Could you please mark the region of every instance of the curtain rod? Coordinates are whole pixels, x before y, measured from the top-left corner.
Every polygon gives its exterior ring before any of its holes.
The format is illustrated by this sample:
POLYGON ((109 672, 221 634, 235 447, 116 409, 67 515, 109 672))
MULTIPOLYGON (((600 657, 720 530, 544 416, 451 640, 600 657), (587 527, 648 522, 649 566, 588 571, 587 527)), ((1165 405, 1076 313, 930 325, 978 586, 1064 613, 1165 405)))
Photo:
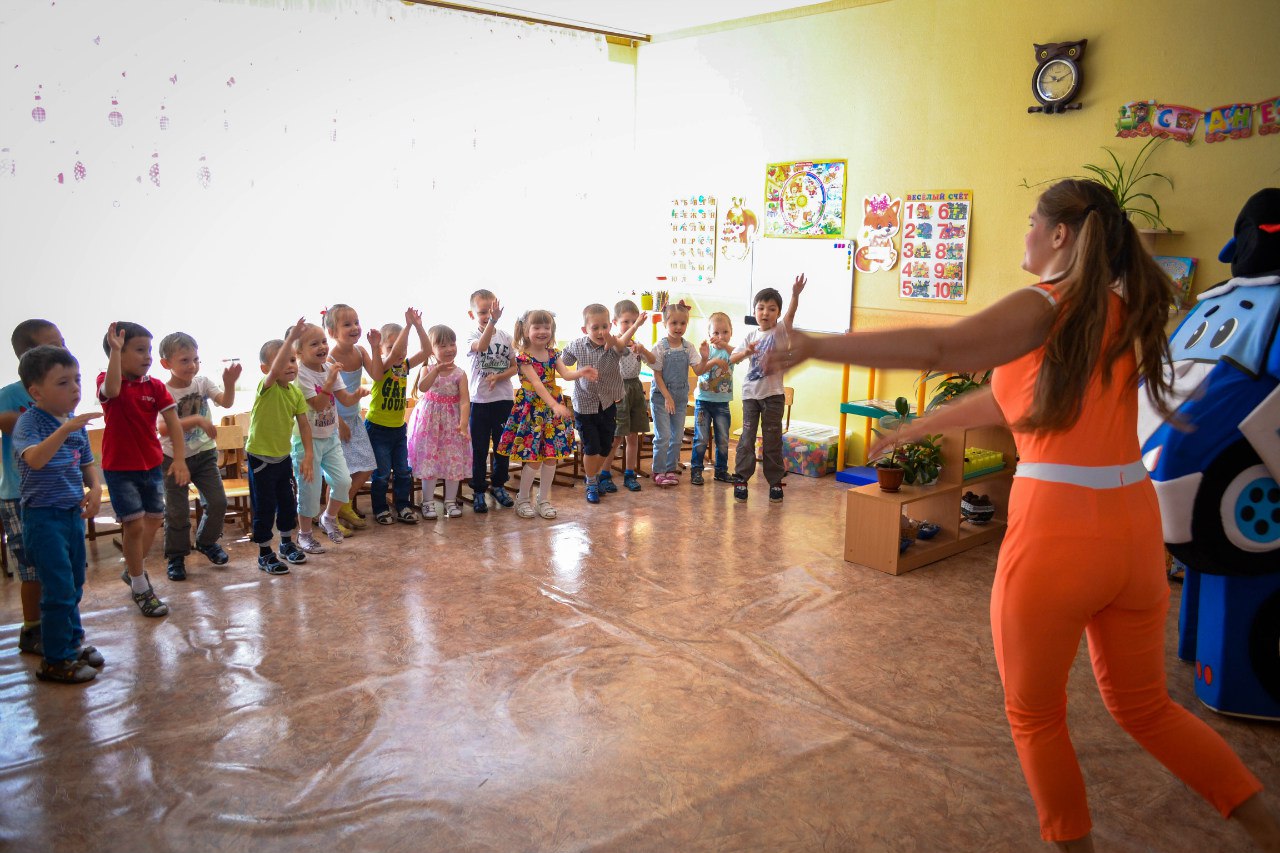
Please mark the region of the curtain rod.
POLYGON ((635 47, 637 42, 651 42, 649 35, 572 23, 550 18, 544 18, 451 2, 444 0, 401 0, 406 3, 437 7, 450 10, 490 16, 529 23, 553 26, 602 35, 610 42, 635 47))

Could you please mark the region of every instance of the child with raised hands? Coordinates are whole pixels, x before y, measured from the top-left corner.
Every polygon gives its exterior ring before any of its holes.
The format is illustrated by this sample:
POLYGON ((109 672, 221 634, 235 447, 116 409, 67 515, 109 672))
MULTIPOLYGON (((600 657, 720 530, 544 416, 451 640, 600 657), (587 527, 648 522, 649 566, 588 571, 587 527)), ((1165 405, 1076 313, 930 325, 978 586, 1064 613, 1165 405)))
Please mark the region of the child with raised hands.
POLYGON ((410 307, 405 311, 405 325, 386 324, 376 333, 370 332, 369 345, 380 348, 383 370, 382 379, 374 384, 364 425, 374 452, 376 466, 371 482, 371 501, 375 520, 381 525, 390 525, 398 521, 408 524, 417 524, 419 519, 412 506, 412 475, 408 460, 405 412, 408 381, 412 368, 424 362, 432 351, 422 324, 422 313, 410 307), (419 352, 410 357, 406 356, 410 329, 416 331, 420 347, 419 352), (389 507, 386 496, 389 482, 393 489, 393 505, 389 507))
POLYGON ((514 342, 519 352, 516 359, 521 379, 520 386, 515 392, 513 408, 499 444, 498 452, 521 461, 523 466, 516 510, 521 517, 529 518, 535 515, 535 507, 531 500, 533 479, 536 474, 539 480, 536 514, 546 519, 555 518, 557 513, 549 498, 557 462, 574 453, 573 412, 565 403, 556 376, 571 381, 583 376, 593 380, 597 375, 595 369, 590 367, 573 370, 558 363, 559 351, 554 348, 556 326, 553 313, 545 310, 530 310, 517 321, 514 328, 514 342))
MULTIPOLYGON (((339 303, 331 306, 322 312, 325 330, 331 342, 329 360, 339 366, 339 381, 349 396, 361 389, 362 374, 367 372, 375 386, 381 382, 385 373, 379 344, 374 344, 375 336, 380 342, 380 333, 369 331, 370 349, 361 345, 362 329, 358 314, 351 306, 339 303)), ((367 523, 355 504, 357 494, 369 480, 377 465, 370 439, 361 419, 358 404, 346 405, 341 398, 336 398, 338 436, 351 480, 346 502, 339 510, 340 523, 348 530, 365 528, 367 523)))
POLYGON ((700 376, 713 366, 704 360, 699 350, 683 337, 689 322, 690 308, 682 301, 663 306, 663 318, 667 333, 654 347, 653 378, 650 399, 654 428, 653 483, 660 486, 673 486, 679 483, 676 474, 679 469, 679 453, 684 430, 690 388, 689 383, 689 370, 700 376))
MULTIPOLYGON (((481 289, 471 293, 469 315, 478 325, 468 335, 466 353, 470 360, 470 426, 472 457, 471 485, 473 492, 473 510, 477 513, 488 512, 485 496, 487 466, 491 446, 495 452, 513 404, 513 391, 510 380, 517 372, 512 336, 497 326, 503 312, 498 299, 492 291, 481 289)), ((495 453, 488 481, 493 499, 502 507, 511 507, 514 503, 505 488, 508 477, 508 457, 495 453)))
POLYGON ((747 357, 747 352, 734 354, 730 343, 732 324, 728 314, 717 312, 708 317, 708 340, 704 340, 698 349, 703 361, 713 365, 702 375, 695 392, 695 435, 691 457, 690 483, 694 485, 702 485, 705 459, 714 442, 714 480, 721 482, 732 482, 728 470, 728 442, 731 423, 730 403, 733 393, 733 365, 747 357))
MULTIPOLYGON (((637 475, 641 435, 650 431, 650 418, 643 383, 639 378, 642 363, 653 364, 654 355, 634 337, 638 328, 644 321, 637 305, 631 299, 624 299, 615 304, 613 321, 621 335, 631 334, 626 351, 619 356, 618 365, 623 384, 623 397, 617 402, 615 436, 607 460, 615 459, 619 446, 625 445, 623 486, 633 492, 642 490, 637 475)), ((613 475, 606 470, 610 474, 604 491, 615 491, 616 486, 611 489, 613 475)))
POLYGON ((466 373, 455 364, 458 349, 455 332, 449 326, 435 325, 427 331, 433 355, 419 380, 417 390, 422 395, 412 414, 409 430, 408 453, 411 468, 423 485, 423 514, 428 520, 438 517, 434 497, 437 479, 443 481, 445 511, 449 518, 457 518, 463 513, 458 494, 461 481, 472 476, 472 448, 469 426, 471 405, 466 373))
POLYGON ((291 455, 298 483, 297 496, 299 519, 298 546, 308 554, 324 553, 325 549, 313 536, 313 520, 320 512, 320 488, 322 480, 329 485, 329 498, 325 510, 319 517, 319 526, 332 543, 341 543, 344 538, 344 530, 339 524, 339 512, 348 499, 351 480, 337 428, 339 420, 336 402, 353 407, 369 392, 362 387, 350 392, 339 385, 341 367, 335 363, 327 363, 329 347, 325 332, 320 326, 306 324, 294 342, 298 363, 296 382, 306 404, 311 437, 310 449, 314 467, 311 476, 302 476, 300 466, 307 452, 300 429, 295 428, 291 438, 291 455))

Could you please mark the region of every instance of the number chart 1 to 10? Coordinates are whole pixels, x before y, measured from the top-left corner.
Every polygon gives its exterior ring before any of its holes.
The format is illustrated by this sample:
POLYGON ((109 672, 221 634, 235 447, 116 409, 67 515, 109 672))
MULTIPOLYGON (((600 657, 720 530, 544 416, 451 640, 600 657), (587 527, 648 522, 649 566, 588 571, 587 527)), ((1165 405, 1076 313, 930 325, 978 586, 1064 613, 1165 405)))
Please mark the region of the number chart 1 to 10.
POLYGON ((942 191, 911 193, 904 196, 904 217, 900 287, 900 298, 961 302, 967 301, 968 241, 972 218, 972 190, 949 190, 942 191))

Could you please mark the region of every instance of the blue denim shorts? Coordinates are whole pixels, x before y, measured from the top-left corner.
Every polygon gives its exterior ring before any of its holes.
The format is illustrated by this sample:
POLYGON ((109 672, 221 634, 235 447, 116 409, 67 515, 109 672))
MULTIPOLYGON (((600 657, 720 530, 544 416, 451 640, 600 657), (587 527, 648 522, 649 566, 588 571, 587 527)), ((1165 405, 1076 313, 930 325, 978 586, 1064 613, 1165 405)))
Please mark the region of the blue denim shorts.
POLYGON ((113 511, 118 521, 122 523, 144 516, 159 518, 164 518, 164 481, 161 465, 151 469, 136 471, 103 471, 104 480, 108 490, 113 511))

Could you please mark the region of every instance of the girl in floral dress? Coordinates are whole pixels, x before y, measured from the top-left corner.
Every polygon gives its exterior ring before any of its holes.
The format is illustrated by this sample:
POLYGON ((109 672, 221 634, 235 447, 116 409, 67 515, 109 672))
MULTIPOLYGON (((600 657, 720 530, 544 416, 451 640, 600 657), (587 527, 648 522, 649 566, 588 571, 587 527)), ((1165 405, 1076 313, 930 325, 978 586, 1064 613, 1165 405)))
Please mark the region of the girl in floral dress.
POLYGON ((531 310, 515 323, 513 338, 518 352, 516 359, 521 385, 515 390, 513 408, 502 435, 497 452, 523 463, 516 507, 517 513, 524 518, 534 517, 535 507, 531 500, 534 474, 540 479, 535 513, 546 519, 556 518, 556 510, 548 500, 557 462, 572 455, 575 448, 572 410, 565 402, 557 382, 557 374, 567 382, 582 377, 592 381, 598 378, 593 367, 571 369, 557 362, 559 351, 554 348, 555 322, 552 314, 544 310, 531 310))
POLYGON ((423 483, 423 516, 429 520, 438 517, 434 497, 437 479, 444 481, 445 511, 450 519, 462 515, 458 494, 460 481, 470 478, 472 454, 468 429, 470 406, 467 376, 455 363, 457 348, 455 332, 447 326, 437 325, 427 330, 434 357, 422 373, 418 385, 421 398, 411 414, 408 455, 413 472, 423 483))

